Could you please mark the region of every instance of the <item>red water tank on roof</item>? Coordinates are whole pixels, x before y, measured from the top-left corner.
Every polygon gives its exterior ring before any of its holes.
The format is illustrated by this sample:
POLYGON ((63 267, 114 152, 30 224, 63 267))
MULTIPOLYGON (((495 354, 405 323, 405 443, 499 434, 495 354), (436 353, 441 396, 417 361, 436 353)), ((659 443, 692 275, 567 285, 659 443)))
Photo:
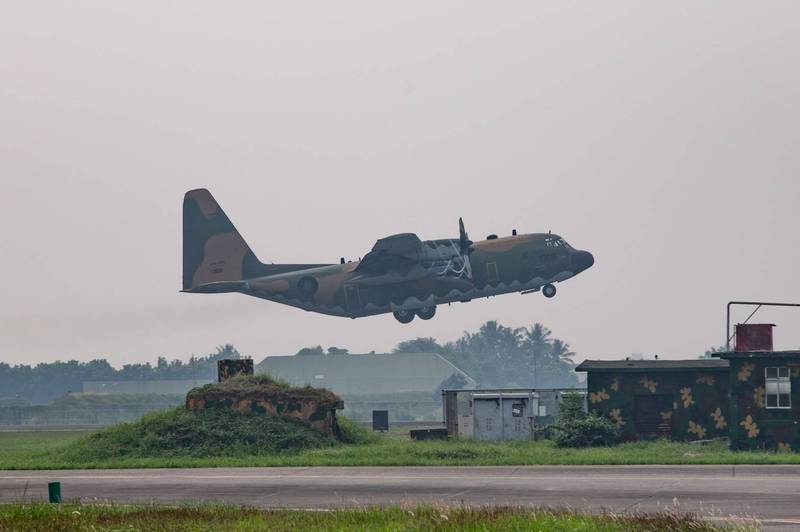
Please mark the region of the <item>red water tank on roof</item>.
POLYGON ((736 324, 736 338, 735 351, 773 351, 773 328, 776 324, 736 324))

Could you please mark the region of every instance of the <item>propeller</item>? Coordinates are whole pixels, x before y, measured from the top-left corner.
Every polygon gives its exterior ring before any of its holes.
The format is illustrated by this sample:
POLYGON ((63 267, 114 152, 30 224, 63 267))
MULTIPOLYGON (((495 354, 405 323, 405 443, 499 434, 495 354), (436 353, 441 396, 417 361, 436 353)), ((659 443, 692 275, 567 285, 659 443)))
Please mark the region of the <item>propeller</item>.
POLYGON ((461 254, 466 256, 473 251, 472 245, 473 243, 469 238, 464 226, 463 219, 459 217, 459 238, 460 250, 461 254))

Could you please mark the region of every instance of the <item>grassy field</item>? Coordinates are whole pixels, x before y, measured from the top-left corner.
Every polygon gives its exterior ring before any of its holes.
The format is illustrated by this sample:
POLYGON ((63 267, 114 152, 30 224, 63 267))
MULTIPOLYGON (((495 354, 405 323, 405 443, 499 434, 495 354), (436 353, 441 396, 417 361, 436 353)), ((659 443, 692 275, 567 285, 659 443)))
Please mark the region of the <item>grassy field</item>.
POLYGON ((61 469, 94 468, 265 466, 339 466, 362 465, 400 466, 423 465, 576 465, 667 464, 800 464, 800 453, 744 452, 729 451, 723 442, 699 445, 663 441, 628 443, 609 448, 577 449, 558 449, 548 441, 532 442, 488 442, 464 441, 415 442, 393 436, 378 436, 370 443, 355 445, 339 444, 324 448, 260 456, 235 455, 219 457, 178 456, 155 458, 110 458, 101 460, 76 454, 86 433, 57 432, 32 432, 28 433, 0 433, 0 469, 61 469))
POLYGON ((743 523, 724 523, 721 528, 695 517, 666 513, 651 515, 585 515, 576 513, 514 508, 468 509, 448 509, 431 507, 367 509, 348 509, 319 512, 288 510, 262 510, 232 506, 101 506, 28 504, 22 505, 0 505, 0 530, 34 531, 43 530, 81 531, 152 530, 164 531, 179 530, 281 530, 336 530, 391 531, 465 530, 470 531, 497 530, 520 531, 537 530, 560 531, 675 531, 756 530, 756 526, 743 523))

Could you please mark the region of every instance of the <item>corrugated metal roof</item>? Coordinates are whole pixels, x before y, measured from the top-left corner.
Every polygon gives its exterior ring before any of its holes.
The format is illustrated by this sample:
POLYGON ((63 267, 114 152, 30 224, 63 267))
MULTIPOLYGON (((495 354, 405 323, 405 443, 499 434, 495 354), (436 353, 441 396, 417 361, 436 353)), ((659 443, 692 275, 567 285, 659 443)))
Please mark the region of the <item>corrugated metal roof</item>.
POLYGON ((586 360, 576 367, 575 371, 593 371, 597 372, 618 371, 665 371, 688 370, 702 370, 723 371, 728 369, 729 365, 728 361, 714 358, 709 359, 667 360, 586 360))

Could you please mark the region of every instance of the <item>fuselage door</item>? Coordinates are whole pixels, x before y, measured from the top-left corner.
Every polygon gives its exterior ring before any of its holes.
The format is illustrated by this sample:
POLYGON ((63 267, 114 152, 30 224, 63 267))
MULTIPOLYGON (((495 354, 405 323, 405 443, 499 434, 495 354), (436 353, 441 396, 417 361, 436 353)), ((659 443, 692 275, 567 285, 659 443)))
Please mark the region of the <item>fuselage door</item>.
POLYGON ((499 278, 497 263, 495 262, 490 262, 486 264, 487 272, 487 280, 489 284, 495 284, 498 282, 499 278))
POLYGON ((360 310, 362 306, 360 298, 359 288, 357 284, 347 284, 344 286, 346 303, 348 311, 355 311, 360 310))

